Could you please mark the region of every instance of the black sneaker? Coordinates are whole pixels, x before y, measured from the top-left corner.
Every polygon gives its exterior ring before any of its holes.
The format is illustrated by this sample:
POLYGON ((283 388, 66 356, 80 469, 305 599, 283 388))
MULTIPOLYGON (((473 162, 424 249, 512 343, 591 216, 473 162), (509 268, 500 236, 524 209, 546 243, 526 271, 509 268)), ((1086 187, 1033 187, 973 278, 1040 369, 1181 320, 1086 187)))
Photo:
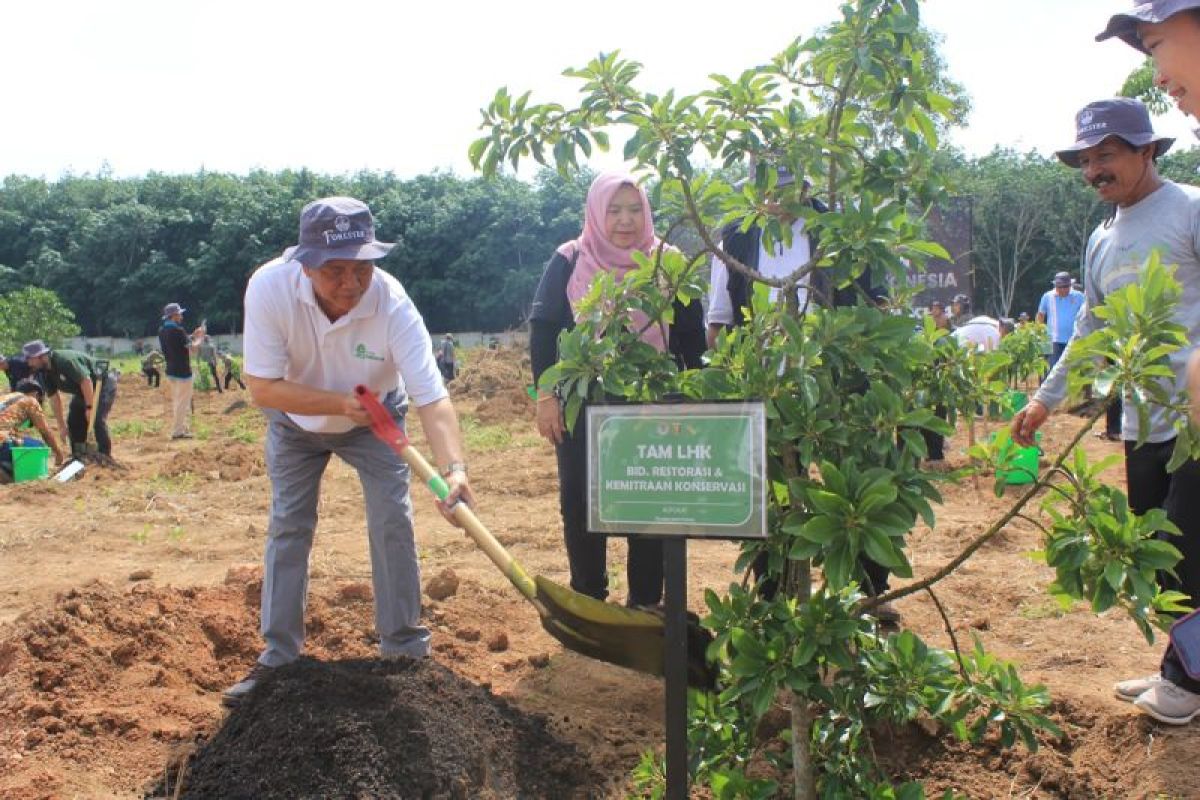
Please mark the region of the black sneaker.
POLYGON ((276 668, 257 662, 246 677, 223 692, 221 700, 223 705, 227 707, 235 707, 241 704, 254 689, 260 681, 272 673, 276 668))

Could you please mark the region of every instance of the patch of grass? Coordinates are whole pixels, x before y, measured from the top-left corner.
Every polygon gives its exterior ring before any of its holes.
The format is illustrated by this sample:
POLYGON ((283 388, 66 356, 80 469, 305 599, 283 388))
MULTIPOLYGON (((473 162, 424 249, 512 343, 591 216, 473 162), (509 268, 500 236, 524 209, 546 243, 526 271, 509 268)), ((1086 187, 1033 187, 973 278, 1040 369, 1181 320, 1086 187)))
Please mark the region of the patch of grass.
POLYGON ((153 529, 150 523, 145 523, 141 529, 131 534, 130 537, 134 542, 140 545, 144 545, 149 541, 150 535, 153 529))
POLYGON ((193 418, 193 433, 196 439, 200 441, 208 441, 212 435, 212 427, 206 422, 198 418, 193 418))
POLYGON ((1028 602, 1023 602, 1018 612, 1023 619, 1031 620, 1054 619, 1061 618, 1066 613, 1056 600, 1050 598, 1028 602))
POLYGON ((162 430, 162 420, 156 419, 142 420, 138 419, 116 421, 110 424, 110 431, 114 437, 139 439, 149 435, 159 435, 162 430))
POLYGON ((470 452, 489 452, 508 448, 511 444, 513 438, 511 433, 505 425, 484 425, 471 415, 464 415, 460 421, 466 445, 470 452))
POLYGON ((535 433, 526 433, 516 436, 513 440, 513 446, 520 448, 533 448, 540 447, 545 441, 541 436, 535 433))
POLYGON ((238 415, 228 432, 229 438, 248 444, 257 443, 260 439, 261 417, 258 411, 247 411, 238 415))
POLYGON ((157 474, 149 482, 151 488, 150 495, 167 492, 187 492, 194 488, 196 481, 195 476, 190 473, 185 473, 178 475, 157 474))

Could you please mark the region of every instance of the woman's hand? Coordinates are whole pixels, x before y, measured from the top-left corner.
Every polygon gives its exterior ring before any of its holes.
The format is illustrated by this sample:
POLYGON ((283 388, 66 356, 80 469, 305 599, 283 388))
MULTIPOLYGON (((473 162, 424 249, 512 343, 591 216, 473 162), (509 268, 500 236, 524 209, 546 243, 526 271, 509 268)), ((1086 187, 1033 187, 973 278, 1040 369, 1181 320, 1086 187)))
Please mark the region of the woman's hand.
POLYGON ((555 445, 562 443, 565 427, 562 409, 559 400, 555 395, 537 398, 536 411, 537 426, 539 434, 555 445))

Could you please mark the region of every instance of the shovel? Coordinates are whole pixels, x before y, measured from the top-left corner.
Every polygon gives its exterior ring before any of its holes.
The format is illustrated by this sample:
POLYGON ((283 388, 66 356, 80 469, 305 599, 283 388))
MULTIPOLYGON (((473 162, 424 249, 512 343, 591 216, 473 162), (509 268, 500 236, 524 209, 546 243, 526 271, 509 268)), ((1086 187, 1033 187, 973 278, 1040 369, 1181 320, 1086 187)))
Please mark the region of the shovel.
MULTIPOLYGON (((515 561, 466 504, 459 502, 452 507, 452 513, 469 536, 538 612, 543 628, 565 647, 585 656, 657 676, 664 674, 665 630, 663 618, 650 612, 613 605, 573 591, 541 576, 532 577, 515 561)), ((370 416, 372 432, 395 451, 441 501, 450 493, 446 482, 410 443, 405 433, 371 391, 364 386, 357 386, 354 393, 370 416)), ((694 620, 688 620, 688 682, 692 687, 710 689, 715 685, 715 670, 707 661, 706 650, 713 637, 694 620)))

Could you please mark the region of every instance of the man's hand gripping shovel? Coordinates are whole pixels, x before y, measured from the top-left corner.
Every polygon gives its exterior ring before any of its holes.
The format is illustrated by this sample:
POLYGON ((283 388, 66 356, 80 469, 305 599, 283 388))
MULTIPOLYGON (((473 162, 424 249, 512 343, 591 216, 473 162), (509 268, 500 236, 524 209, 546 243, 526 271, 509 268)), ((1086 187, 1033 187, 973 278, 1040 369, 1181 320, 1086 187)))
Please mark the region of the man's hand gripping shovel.
MULTIPOLYGON (((662 617, 649 612, 617 606, 580 594, 540 576, 531 576, 508 553, 465 503, 459 502, 450 509, 454 518, 478 546, 538 612, 543 628, 567 648, 586 656, 654 675, 663 675, 665 630, 662 617)), ((362 385, 354 389, 360 403, 370 416, 372 432, 401 456, 413 472, 442 501, 450 492, 447 484, 429 463, 410 443, 405 433, 371 391, 362 385)), ((688 623, 688 684, 698 688, 713 688, 716 672, 707 660, 705 652, 713 637, 693 620, 688 623)))

